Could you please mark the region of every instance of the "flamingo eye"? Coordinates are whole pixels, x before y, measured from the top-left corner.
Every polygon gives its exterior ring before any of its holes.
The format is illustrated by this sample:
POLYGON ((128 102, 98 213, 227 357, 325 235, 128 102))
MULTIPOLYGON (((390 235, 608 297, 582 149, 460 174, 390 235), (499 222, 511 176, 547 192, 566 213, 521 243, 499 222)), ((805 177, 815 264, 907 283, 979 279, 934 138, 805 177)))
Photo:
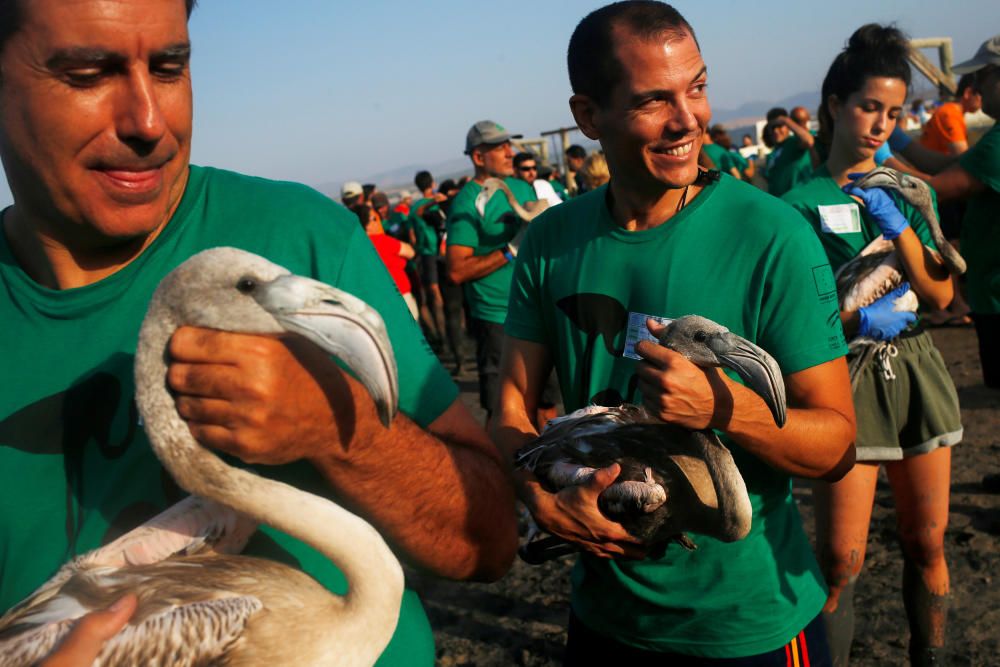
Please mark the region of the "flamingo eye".
POLYGON ((707 339, 707 334, 704 330, 699 330, 695 332, 693 337, 696 342, 700 343, 704 343, 707 339))
POLYGON ((248 294, 254 291, 257 285, 256 281, 252 278, 248 277, 244 277, 239 279, 236 285, 236 289, 243 294, 248 294))

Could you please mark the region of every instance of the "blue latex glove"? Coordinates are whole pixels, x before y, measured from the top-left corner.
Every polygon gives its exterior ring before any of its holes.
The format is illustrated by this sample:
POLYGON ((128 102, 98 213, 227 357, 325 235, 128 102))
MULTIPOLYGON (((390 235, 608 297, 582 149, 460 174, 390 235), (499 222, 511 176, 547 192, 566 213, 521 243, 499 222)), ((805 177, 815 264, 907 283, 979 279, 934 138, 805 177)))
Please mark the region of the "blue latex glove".
MULTIPOLYGON (((876 221, 883 233, 883 237, 887 240, 892 240, 898 237, 906 228, 910 226, 908 221, 899 210, 892 199, 883 188, 875 188, 864 190, 855 186, 852 182, 843 187, 844 192, 850 195, 856 196, 863 201, 868 212, 876 221)), ((849 177, 859 177, 864 174, 850 174, 849 177)))
POLYGON ((899 287, 858 311, 860 319, 858 335, 870 337, 882 341, 890 340, 898 335, 917 319, 916 313, 909 311, 894 311, 894 301, 904 294, 910 287, 908 282, 903 282, 899 287))
POLYGON ((888 144, 892 151, 899 152, 905 150, 908 145, 912 142, 912 138, 897 125, 891 134, 888 140, 888 144))

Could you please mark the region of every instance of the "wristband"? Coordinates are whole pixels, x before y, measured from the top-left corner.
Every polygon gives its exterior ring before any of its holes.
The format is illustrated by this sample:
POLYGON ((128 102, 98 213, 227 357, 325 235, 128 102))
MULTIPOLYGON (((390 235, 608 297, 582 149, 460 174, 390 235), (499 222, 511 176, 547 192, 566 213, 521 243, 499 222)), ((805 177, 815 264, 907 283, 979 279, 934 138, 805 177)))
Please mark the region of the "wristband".
POLYGON ((504 257, 508 263, 512 263, 514 260, 514 256, 508 246, 502 249, 503 258, 504 257))

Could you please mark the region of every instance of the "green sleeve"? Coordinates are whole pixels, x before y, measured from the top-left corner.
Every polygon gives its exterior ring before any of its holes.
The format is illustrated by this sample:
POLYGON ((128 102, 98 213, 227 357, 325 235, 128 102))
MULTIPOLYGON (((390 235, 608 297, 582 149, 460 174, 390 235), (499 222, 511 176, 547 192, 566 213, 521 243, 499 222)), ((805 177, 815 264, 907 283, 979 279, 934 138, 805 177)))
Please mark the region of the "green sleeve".
POLYGON ((970 149, 960 158, 959 165, 969 173, 995 192, 1000 192, 1000 124, 997 124, 988 132, 970 149))
POLYGON ((505 333, 513 337, 534 342, 544 342, 544 328, 541 316, 542 312, 539 288, 541 275, 539 257, 535 247, 538 235, 534 233, 539 227, 536 221, 528 230, 520 246, 514 267, 506 319, 504 326, 505 333))
POLYGON ((785 374, 791 374, 826 362, 846 354, 847 350, 839 315, 835 281, 829 262, 820 242, 809 225, 797 218, 793 230, 780 246, 776 247, 769 258, 770 265, 764 278, 767 287, 760 310, 760 329, 757 333, 757 343, 773 355, 785 374))
POLYGON ((364 299, 382 315, 388 330, 399 372, 399 409, 420 426, 425 427, 444 412, 458 398, 458 390, 448 373, 439 363, 395 287, 384 265, 379 259, 373 246, 359 225, 355 224, 347 245, 339 277, 335 285, 353 294, 364 295, 364 299))
POLYGON ((450 215, 447 221, 447 242, 449 246, 458 245, 476 248, 480 246, 479 230, 480 226, 479 221, 480 216, 474 205, 474 197, 464 197, 460 195, 453 203, 450 215))

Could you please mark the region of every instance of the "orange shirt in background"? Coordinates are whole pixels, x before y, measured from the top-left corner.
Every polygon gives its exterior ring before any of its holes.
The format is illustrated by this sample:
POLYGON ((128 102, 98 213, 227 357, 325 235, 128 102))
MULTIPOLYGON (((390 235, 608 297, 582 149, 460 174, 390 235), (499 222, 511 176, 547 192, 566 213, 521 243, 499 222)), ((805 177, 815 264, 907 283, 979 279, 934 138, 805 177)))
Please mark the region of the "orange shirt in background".
POLYGON ((941 105, 934 112, 930 120, 925 125, 919 141, 922 145, 932 150, 946 154, 951 154, 950 144, 958 142, 968 142, 967 133, 962 106, 958 103, 950 102, 941 105))

